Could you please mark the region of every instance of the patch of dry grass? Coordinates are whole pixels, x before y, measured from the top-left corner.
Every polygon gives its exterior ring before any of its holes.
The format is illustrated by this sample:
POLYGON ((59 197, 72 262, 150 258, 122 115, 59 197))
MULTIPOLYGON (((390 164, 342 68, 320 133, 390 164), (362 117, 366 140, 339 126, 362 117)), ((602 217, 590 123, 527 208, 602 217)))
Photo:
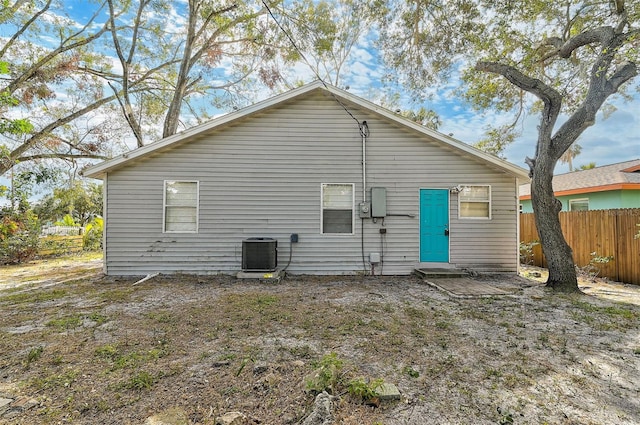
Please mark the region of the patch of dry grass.
POLYGON ((454 424, 539 423, 639 423, 640 353, 640 308, 632 304, 613 303, 582 295, 556 295, 540 287, 522 286, 516 295, 497 298, 453 299, 424 284, 417 277, 291 277, 278 284, 238 280, 228 277, 161 276, 134 287, 135 279, 76 280, 49 287, 0 293, 0 367, 4 392, 36 398, 39 405, 4 423, 141 423, 153 413, 174 409, 186 412, 191 423, 213 424, 216 415, 235 410, 268 424, 299 423, 308 413, 314 397, 306 388, 320 361, 333 352, 342 365, 334 391, 343 398, 336 411, 336 424, 401 424, 450 423, 454 424), (404 399, 372 408, 352 394, 373 380, 396 383, 404 399))

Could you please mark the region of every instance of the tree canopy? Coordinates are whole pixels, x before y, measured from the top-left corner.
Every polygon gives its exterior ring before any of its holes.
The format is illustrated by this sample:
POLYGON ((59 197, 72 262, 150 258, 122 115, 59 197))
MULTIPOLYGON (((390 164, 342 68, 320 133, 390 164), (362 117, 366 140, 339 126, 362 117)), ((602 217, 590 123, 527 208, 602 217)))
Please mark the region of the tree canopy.
POLYGON ((549 265, 548 285, 561 290, 574 291, 578 289, 571 249, 563 237, 558 217, 561 205, 553 195, 552 179, 555 166, 561 157, 587 128, 595 123, 597 113, 607 109, 606 101, 615 94, 624 95, 637 87, 638 62, 640 54, 640 3, 621 1, 571 1, 511 0, 503 2, 484 0, 455 0, 448 2, 424 0, 390 0, 385 3, 386 12, 382 15, 380 45, 388 64, 399 71, 400 80, 407 86, 418 92, 461 71, 463 83, 460 94, 479 109, 491 108, 514 113, 514 124, 495 130, 488 143, 500 150, 500 145, 513 140, 517 122, 527 114, 538 115, 538 137, 531 156, 526 159, 532 180, 532 202, 543 249, 549 265))
POLYGON ((186 4, 161 0, 109 0, 85 3, 83 11, 89 14, 81 18, 70 13, 59 0, 7 1, 0 15, 0 84, 0 130, 0 176, 19 163, 63 159, 74 166, 80 159, 106 159, 128 148, 123 142, 132 139, 140 146, 161 136, 167 136, 209 117, 211 106, 222 107, 247 94, 246 85, 264 80, 269 73, 264 70, 276 53, 267 42, 275 32, 271 22, 263 18, 265 8, 252 2, 228 2, 217 0, 189 0, 186 4), (17 127, 25 116, 30 116, 31 127, 17 127))

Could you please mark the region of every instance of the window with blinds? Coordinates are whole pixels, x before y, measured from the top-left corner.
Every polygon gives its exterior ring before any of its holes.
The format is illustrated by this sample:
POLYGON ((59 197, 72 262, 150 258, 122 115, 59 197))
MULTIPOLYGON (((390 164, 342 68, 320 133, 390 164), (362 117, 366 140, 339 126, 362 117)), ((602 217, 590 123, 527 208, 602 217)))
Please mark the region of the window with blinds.
POLYGON ((321 203, 321 234, 353 234, 354 200, 354 184, 322 184, 321 203))
POLYGON ((198 229, 199 186, 199 182, 195 181, 164 181, 164 232, 171 232, 196 233, 198 229))
POLYGON ((487 185, 475 185, 473 186, 464 186, 459 194, 459 218, 480 219, 491 219, 491 187, 487 185))

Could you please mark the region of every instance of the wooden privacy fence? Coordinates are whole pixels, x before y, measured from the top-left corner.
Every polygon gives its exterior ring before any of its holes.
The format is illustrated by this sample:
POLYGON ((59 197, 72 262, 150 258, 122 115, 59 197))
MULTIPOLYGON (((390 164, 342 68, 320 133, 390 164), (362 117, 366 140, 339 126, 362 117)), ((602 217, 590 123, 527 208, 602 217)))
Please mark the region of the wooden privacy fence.
MULTIPOLYGON (((595 253, 602 257, 614 256, 613 260, 605 264, 596 264, 600 269, 599 276, 612 280, 635 284, 640 284, 640 239, 634 237, 640 229, 640 209, 614 209, 608 210, 560 212, 560 220, 565 238, 573 250, 574 261, 577 266, 586 266, 592 258, 591 253, 595 253)), ((539 240, 533 213, 525 213, 520 215, 520 241, 524 244, 539 240)), ((533 265, 547 268, 540 244, 533 247, 533 265)))

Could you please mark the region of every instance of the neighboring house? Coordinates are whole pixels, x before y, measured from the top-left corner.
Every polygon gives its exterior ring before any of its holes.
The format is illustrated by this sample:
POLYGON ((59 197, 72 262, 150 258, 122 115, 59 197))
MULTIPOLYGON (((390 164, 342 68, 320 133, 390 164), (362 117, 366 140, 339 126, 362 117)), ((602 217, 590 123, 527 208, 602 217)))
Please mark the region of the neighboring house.
MULTIPOLYGON (((111 275, 141 275, 155 273, 234 273, 243 269, 263 268, 260 261, 242 258, 253 250, 270 252, 277 242, 277 266, 295 274, 410 274, 417 267, 455 267, 516 273, 518 265, 518 186, 528 180, 527 171, 447 136, 431 130, 340 89, 315 82, 232 113, 86 169, 84 175, 104 180, 105 272, 111 275)), ((273 261, 265 260, 265 269, 273 269, 273 261)))
MULTIPOLYGON (((629 161, 598 167, 553 176, 553 186, 556 198, 562 202, 562 211, 596 210, 624 208, 640 208, 640 158, 629 161)), ((527 213, 533 212, 531 201, 531 192, 530 183, 520 186, 520 197, 521 211, 527 213)))

